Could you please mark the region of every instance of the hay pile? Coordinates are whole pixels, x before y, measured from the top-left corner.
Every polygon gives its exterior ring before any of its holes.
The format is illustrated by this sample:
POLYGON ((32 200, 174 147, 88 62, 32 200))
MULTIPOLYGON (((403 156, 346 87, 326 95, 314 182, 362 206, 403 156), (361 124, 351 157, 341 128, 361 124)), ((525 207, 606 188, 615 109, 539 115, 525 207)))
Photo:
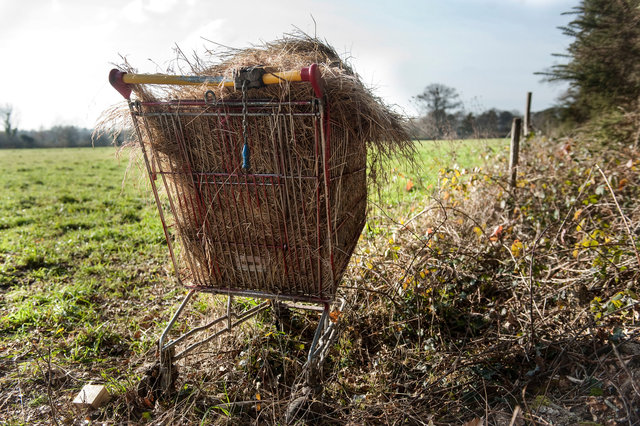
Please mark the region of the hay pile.
MULTIPOLYGON (((241 172, 243 137, 242 117, 226 115, 233 109, 218 109, 211 107, 141 105, 147 121, 137 118, 141 134, 140 141, 152 158, 153 165, 162 177, 173 213, 174 227, 181 243, 181 277, 186 284, 221 293, 228 289, 266 292, 277 295, 331 299, 355 247, 365 222, 367 206, 367 180, 378 180, 380 159, 398 155, 411 156, 413 148, 402 119, 369 91, 349 66, 343 63, 334 49, 314 38, 296 35, 254 48, 224 52, 221 62, 198 60, 189 63, 190 73, 198 75, 222 75, 231 79, 235 69, 259 65, 269 72, 298 69, 317 63, 324 81, 330 126, 315 125, 309 117, 295 115, 302 107, 286 102, 293 100, 308 100, 314 97, 310 83, 283 83, 246 91, 246 99, 282 102, 270 115, 250 118, 247 130, 251 152, 250 174, 241 172), (328 130, 331 150, 327 153, 329 173, 324 175, 322 146, 315 143, 328 130), (152 114, 171 111, 171 116, 152 114), (329 181, 329 189, 325 192, 324 182, 329 181)), ((155 87, 135 85, 132 92, 142 103, 169 100, 202 100, 205 90, 213 90, 218 101, 242 101, 241 91, 223 87, 173 86, 155 87)), ((135 72, 126 65, 124 71, 135 72)))

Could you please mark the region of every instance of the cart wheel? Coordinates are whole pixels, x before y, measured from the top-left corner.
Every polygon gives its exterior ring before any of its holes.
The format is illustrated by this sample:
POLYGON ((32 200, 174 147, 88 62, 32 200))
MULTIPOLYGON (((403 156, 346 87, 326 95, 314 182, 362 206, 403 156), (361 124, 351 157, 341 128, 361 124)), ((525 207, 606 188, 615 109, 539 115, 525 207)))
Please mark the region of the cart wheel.
POLYGON ((168 349, 163 357, 163 363, 158 360, 151 364, 144 367, 143 376, 137 387, 137 393, 142 398, 148 398, 152 401, 171 395, 178 377, 178 370, 173 364, 173 349, 168 349))
POLYGON ((156 393, 153 389, 157 389, 158 385, 159 375, 160 370, 158 361, 152 364, 145 366, 143 376, 137 386, 137 393, 139 397, 144 398, 152 398, 154 401, 156 398, 156 393))
POLYGON ((160 383, 159 383, 162 394, 169 395, 173 392, 178 376, 178 371, 176 367, 173 363, 175 352, 174 346, 161 352, 159 364, 160 366, 159 379, 160 383))

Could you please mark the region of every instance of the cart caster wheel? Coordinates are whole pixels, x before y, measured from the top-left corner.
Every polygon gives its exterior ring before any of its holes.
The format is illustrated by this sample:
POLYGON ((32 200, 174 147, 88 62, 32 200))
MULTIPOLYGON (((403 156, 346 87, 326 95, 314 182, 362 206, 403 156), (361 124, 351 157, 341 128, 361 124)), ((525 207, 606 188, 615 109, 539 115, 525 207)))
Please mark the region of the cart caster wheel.
POLYGON ((164 396, 168 396, 172 393, 178 377, 178 369, 172 364, 173 356, 173 351, 170 349, 170 353, 166 353, 163 357, 163 363, 157 361, 152 364, 145 367, 142 378, 138 384, 137 389, 138 396, 142 398, 147 398, 153 401, 160 399, 164 396))
POLYGON ((178 371, 173 362, 175 351, 173 347, 162 352, 160 357, 159 366, 159 381, 160 391, 165 395, 169 395, 173 392, 178 376, 178 371))
POLYGON ((137 389, 137 393, 140 398, 147 399, 154 402, 160 395, 160 366, 159 362, 154 362, 154 363, 145 367, 142 378, 138 384, 137 389))

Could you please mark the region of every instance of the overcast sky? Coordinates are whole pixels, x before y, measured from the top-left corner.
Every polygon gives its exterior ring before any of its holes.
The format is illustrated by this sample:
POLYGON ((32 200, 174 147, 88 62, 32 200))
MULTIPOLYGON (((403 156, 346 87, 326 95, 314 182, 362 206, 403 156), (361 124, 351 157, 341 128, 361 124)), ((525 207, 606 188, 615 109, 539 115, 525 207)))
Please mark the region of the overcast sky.
POLYGON ((477 112, 491 108, 523 111, 527 91, 533 91, 533 111, 550 107, 564 90, 564 85, 549 85, 533 74, 554 64, 552 53, 564 52, 569 42, 556 27, 566 24, 570 18, 561 14, 578 4, 578 0, 299 0, 245 1, 175 0, 114 0, 98 2, 83 0, 0 0, 0 105, 13 105, 20 129, 35 129, 57 125, 93 126, 102 111, 122 99, 107 83, 108 70, 124 56, 141 72, 160 72, 174 56, 173 47, 177 44, 186 52, 214 47, 203 39, 234 47, 242 47, 278 38, 295 27, 326 40, 344 57, 348 58, 365 83, 389 103, 398 105, 409 114, 416 114, 411 99, 431 83, 441 83, 457 89, 468 111, 477 112))

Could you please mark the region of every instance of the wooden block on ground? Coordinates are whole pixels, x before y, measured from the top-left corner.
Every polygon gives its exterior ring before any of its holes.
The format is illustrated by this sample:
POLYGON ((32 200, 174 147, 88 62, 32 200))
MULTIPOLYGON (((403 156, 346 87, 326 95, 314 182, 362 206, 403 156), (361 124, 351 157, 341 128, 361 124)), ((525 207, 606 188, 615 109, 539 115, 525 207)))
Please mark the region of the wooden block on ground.
POLYGON ((83 407, 89 407, 98 408, 109 400, 110 396, 107 390, 104 385, 86 384, 78 394, 73 401, 73 404, 83 407))

